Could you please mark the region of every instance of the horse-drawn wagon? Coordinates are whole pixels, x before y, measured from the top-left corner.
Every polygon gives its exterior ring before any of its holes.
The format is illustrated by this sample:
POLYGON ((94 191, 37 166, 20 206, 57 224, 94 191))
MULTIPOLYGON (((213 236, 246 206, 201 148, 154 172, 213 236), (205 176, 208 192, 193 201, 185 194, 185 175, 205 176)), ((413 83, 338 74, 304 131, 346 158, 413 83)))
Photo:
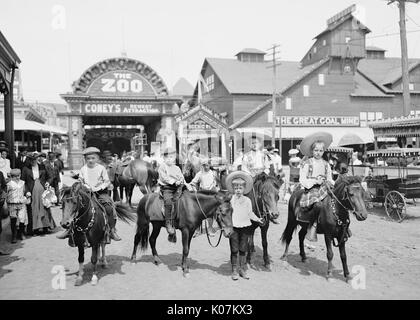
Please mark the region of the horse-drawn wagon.
MULTIPOLYGON (((407 200, 411 200, 415 205, 415 199, 420 197, 420 166, 410 166, 407 162, 407 157, 420 157, 420 148, 393 148, 374 151, 368 151, 366 156, 377 159, 381 158, 386 165, 388 159, 392 159, 392 163, 397 165, 388 166, 384 165, 380 166, 374 165, 370 167, 371 173, 365 178, 370 196, 372 202, 382 203, 388 216, 392 219, 400 222, 405 218, 406 214, 407 200)), ((355 168, 356 170, 363 167, 355 168)))

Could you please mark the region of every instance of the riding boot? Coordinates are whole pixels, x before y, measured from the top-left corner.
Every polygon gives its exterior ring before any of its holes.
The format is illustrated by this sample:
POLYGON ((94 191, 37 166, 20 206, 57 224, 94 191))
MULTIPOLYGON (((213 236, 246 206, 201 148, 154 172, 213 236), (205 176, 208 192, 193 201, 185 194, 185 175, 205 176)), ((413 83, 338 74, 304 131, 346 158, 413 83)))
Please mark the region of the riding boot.
POLYGON ((60 239, 64 239, 68 238, 70 233, 70 229, 66 229, 62 234, 56 236, 56 238, 60 239))
POLYGON ((248 274, 247 276, 247 270, 246 272, 247 267, 246 260, 246 255, 240 255, 239 258, 240 266, 239 271, 239 275, 243 278, 248 280, 249 278, 248 274))
POLYGON ((231 276, 232 280, 236 281, 237 280, 239 279, 238 268, 238 266, 236 265, 232 265, 232 274, 231 276))
POLYGON ((314 222, 311 227, 309 231, 307 233, 305 238, 310 241, 313 242, 317 242, 317 224, 318 223, 314 222))
POLYGON ((238 266, 238 255, 236 254, 231 254, 231 258, 232 274, 231 276, 232 280, 237 280, 239 279, 238 266))
POLYGON ((166 205, 164 206, 165 212, 165 226, 169 235, 173 236, 176 233, 174 228, 172 224, 172 205, 166 205))
POLYGON ((120 241, 122 240, 118 235, 116 232, 116 228, 115 227, 116 223, 116 219, 109 219, 110 221, 113 220, 113 222, 109 224, 110 229, 109 234, 110 238, 115 241, 120 241))
POLYGON ((10 224, 12 235, 11 243, 16 243, 17 241, 16 236, 17 232, 16 221, 17 223, 17 218, 10 218, 10 224))
POLYGON ((25 225, 24 223, 20 223, 19 226, 18 233, 17 231, 17 236, 18 240, 25 240, 26 238, 24 234, 25 225))

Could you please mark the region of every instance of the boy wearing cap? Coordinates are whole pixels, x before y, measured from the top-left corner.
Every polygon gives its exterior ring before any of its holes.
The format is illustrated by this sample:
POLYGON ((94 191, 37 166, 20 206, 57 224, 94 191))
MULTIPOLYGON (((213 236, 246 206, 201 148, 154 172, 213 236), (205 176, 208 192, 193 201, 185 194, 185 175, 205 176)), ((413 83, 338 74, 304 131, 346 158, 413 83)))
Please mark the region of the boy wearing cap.
MULTIPOLYGON (((115 226, 117 217, 113 202, 108 193, 108 187, 110 186, 110 182, 106 168, 102 165, 98 163, 99 159, 100 150, 95 147, 88 147, 83 152, 86 164, 80 169, 79 179, 84 183, 85 187, 95 193, 99 202, 104 206, 107 216, 109 228, 109 235, 112 240, 116 241, 120 241, 121 239, 116 232, 115 226)), ((57 236, 57 238, 62 239, 67 238, 69 230, 66 230, 61 236, 57 236)))
POLYGON ((159 167, 158 171, 159 175, 158 184, 160 185, 163 195, 164 204, 165 222, 167 231, 169 235, 169 239, 174 239, 170 236, 175 236, 175 229, 174 229, 172 216, 173 200, 174 198, 178 197, 182 190, 182 186, 185 184, 185 180, 180 168, 175 165, 176 150, 171 148, 167 148, 164 152, 164 161, 159 167))
POLYGON ((27 199, 31 196, 30 192, 25 192, 25 182, 22 180, 20 180, 21 174, 21 169, 12 169, 10 173, 11 179, 7 184, 7 202, 10 215, 10 223, 12 234, 12 243, 16 243, 16 235, 19 240, 25 240, 24 231, 25 227, 28 223, 28 218, 26 208, 26 204, 31 202, 27 199))
POLYGON ((245 172, 237 171, 233 171, 226 179, 227 189, 234 194, 231 200, 232 210, 232 216, 233 232, 230 237, 229 241, 231 253, 232 277, 233 280, 238 280, 239 275, 245 279, 249 279, 249 278, 246 272, 246 253, 248 250, 248 243, 251 232, 251 220, 262 223, 262 219, 258 217, 253 213, 251 200, 247 197, 243 195, 251 191, 253 184, 253 180, 251 176, 245 172), (239 264, 240 266, 238 270, 238 251, 239 253, 239 264))

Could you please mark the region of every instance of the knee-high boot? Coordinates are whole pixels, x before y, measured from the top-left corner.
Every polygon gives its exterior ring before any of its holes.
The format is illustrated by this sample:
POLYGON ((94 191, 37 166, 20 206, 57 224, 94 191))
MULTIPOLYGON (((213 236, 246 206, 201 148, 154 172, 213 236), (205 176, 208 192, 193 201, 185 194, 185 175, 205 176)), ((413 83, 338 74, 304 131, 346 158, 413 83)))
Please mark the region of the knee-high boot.
POLYGON ((15 243, 17 242, 16 238, 17 234, 17 228, 16 224, 17 222, 17 218, 12 218, 11 216, 10 220, 10 224, 12 235, 11 243, 15 243))
POLYGON ((245 279, 249 279, 249 275, 248 277, 247 272, 246 255, 240 255, 239 258, 240 263, 239 274, 241 277, 245 279))
POLYGON ((108 225, 110 230, 109 231, 109 235, 112 240, 117 241, 121 241, 121 238, 117 235, 116 230, 116 218, 112 215, 114 214, 110 214, 109 216, 108 214, 108 225))
POLYGON ((172 203, 171 205, 167 204, 164 205, 165 215, 165 224, 168 234, 172 236, 175 234, 175 230, 173 226, 172 211, 172 203))
POLYGON ((235 281, 239 279, 238 268, 238 257, 236 253, 236 255, 232 254, 231 255, 231 260, 232 270, 232 274, 231 276, 232 280, 236 280, 235 281))
POLYGON ((17 233, 17 239, 20 240, 24 240, 26 239, 24 234, 25 228, 25 224, 23 223, 19 223, 19 227, 17 233))

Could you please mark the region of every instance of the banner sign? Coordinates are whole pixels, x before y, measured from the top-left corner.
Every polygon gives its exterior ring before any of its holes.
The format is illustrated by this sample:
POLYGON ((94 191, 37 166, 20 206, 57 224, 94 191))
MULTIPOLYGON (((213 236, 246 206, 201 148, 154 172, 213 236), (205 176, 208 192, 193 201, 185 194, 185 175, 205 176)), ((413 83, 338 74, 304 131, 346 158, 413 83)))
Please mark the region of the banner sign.
POLYGON ((281 126, 328 126, 353 126, 357 127, 360 126, 359 116, 280 116, 281 126))
POLYGON ((157 106, 152 104, 145 104, 123 103, 87 103, 82 105, 82 113, 91 114, 114 114, 123 115, 128 114, 126 115, 133 114, 161 114, 161 106, 157 106))

